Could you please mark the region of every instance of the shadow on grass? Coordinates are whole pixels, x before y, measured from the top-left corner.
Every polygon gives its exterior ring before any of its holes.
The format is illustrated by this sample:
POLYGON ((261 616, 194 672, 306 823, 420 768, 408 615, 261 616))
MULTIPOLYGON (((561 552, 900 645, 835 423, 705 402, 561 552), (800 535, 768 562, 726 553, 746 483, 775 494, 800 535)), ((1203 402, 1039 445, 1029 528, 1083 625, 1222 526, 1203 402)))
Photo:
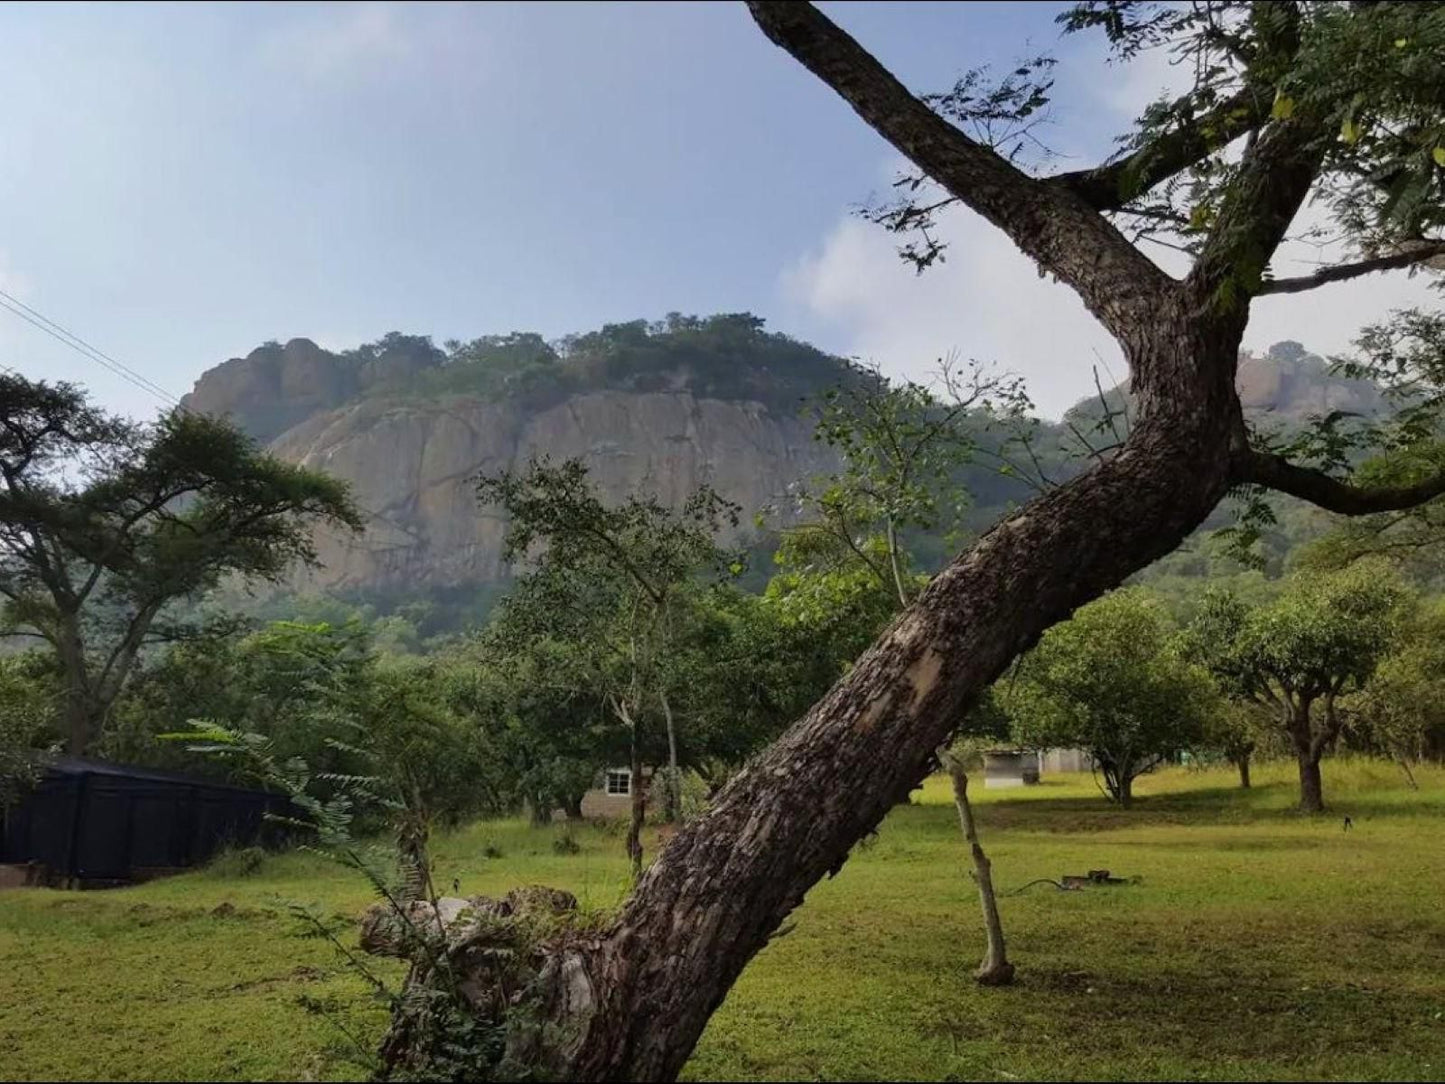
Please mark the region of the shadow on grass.
POLYGON ((1307 814, 1296 808, 1298 789, 1293 783, 1271 782, 1245 789, 1234 786, 1205 787, 1188 791, 1136 797, 1128 810, 1101 796, 1079 795, 1014 800, 1006 799, 976 806, 974 811, 982 827, 995 830, 1015 830, 1045 833, 1096 833, 1160 826, 1257 824, 1282 826, 1308 824, 1343 827, 1343 818, 1349 816, 1358 828, 1375 819, 1445 816, 1439 801, 1421 792, 1421 800, 1414 802, 1346 791, 1333 798, 1326 794, 1327 810, 1319 814, 1307 814))
POLYGON ((1350 983, 1321 984, 1287 967, 1224 966, 1213 976, 1163 965, 1156 974, 1124 973, 1104 959, 1085 971, 1036 963, 1024 969, 1016 986, 977 996, 963 994, 953 1006, 936 1006, 921 1029, 925 1034, 967 1038, 989 1033, 1005 1017, 1017 1056, 1009 1066, 1026 1079, 1169 1079, 1186 1066, 1190 1077, 1233 1079, 1258 1078, 1293 1079, 1339 1075, 1361 1056, 1388 1048, 1398 1057, 1423 1060, 1438 1051, 1438 1031, 1430 1007, 1406 989, 1350 983))

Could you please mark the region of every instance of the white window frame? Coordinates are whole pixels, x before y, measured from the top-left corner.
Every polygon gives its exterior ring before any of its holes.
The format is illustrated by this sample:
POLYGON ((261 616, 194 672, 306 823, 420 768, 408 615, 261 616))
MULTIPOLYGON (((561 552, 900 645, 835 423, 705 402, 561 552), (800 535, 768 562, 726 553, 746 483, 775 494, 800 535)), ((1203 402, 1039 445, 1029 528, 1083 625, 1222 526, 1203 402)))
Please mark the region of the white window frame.
POLYGON ((604 781, 604 791, 608 796, 631 797, 632 774, 630 769, 607 769, 604 781))

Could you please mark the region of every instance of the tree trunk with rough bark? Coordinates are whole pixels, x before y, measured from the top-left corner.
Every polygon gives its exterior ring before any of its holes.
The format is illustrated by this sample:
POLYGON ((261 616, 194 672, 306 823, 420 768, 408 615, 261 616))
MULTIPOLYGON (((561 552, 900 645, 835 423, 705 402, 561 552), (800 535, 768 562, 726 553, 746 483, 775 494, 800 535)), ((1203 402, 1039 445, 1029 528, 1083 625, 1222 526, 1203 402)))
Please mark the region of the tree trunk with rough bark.
POLYGON ((1236 764, 1239 773, 1240 785, 1242 789, 1251 789, 1251 756, 1248 752, 1236 757, 1236 764))
POLYGON ((1319 758, 1306 751, 1298 755, 1298 765, 1300 784, 1300 810, 1309 813, 1319 813, 1325 810, 1322 788, 1322 777, 1319 758))
POLYGON ((1015 967, 1007 960, 1006 946, 991 875, 991 864, 980 844, 973 815, 967 794, 968 780, 963 764, 954 756, 945 756, 945 764, 950 775, 962 832, 970 851, 974 866, 974 876, 978 886, 986 938, 986 950, 982 961, 973 978, 982 985, 999 986, 1011 984, 1015 975, 1015 967))
POLYGON ((676 824, 681 818, 680 774, 678 764, 676 732, 674 717, 665 691, 659 690, 659 697, 664 715, 669 759, 664 791, 665 797, 664 817, 669 824, 676 824))
MULTIPOLYGON (((1229 437, 1228 411, 1161 409, 1159 413, 1140 420, 1121 454, 1023 508, 943 570, 822 701, 726 786, 709 812, 683 828, 647 872, 609 932, 563 951, 543 981, 549 1023, 569 1026, 573 1041, 552 1049, 538 1071, 574 1080, 674 1079, 736 977, 818 879, 840 869, 853 845, 922 780, 933 752, 986 687, 1051 624, 1173 548, 1205 517, 1226 489, 1229 437)), ((1206 401, 1228 394, 1237 339, 1225 338, 1205 353, 1196 335, 1143 335, 1153 360, 1186 383, 1209 369, 1227 374, 1206 401)))
POLYGON ((641 752, 634 725, 630 762, 630 789, 631 803, 626 845, 634 881, 640 878, 642 872, 643 852, 641 833, 645 819, 646 803, 646 788, 643 782, 641 752))

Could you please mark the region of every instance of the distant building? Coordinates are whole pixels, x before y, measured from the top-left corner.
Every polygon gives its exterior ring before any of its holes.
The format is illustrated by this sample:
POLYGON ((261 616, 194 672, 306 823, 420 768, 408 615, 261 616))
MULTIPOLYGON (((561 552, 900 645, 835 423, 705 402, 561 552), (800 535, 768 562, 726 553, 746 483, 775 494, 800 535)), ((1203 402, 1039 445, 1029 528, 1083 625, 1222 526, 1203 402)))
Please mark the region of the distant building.
POLYGON ((1093 761, 1086 750, 1075 748, 1046 749, 1040 753, 1040 769, 1042 773, 1078 772, 1091 770, 1093 761))
POLYGON ((1039 781, 1038 754, 1032 751, 1012 749, 996 749, 983 753, 984 783, 985 789, 1001 789, 1035 784, 1039 781))
POLYGON ((1042 775, 1090 770, 1092 761, 1087 752, 1081 749, 1061 748, 1038 751, 1033 750, 1003 749, 990 750, 984 754, 984 786, 988 789, 998 789, 1038 784, 1042 775))
MULTIPOLYGON (((624 818, 630 815, 634 782, 632 770, 626 767, 611 767, 601 771, 594 782, 594 786, 584 794, 581 804, 583 818, 604 820, 624 818)), ((644 767, 639 785, 646 787, 650 785, 652 774, 651 769, 644 767)))

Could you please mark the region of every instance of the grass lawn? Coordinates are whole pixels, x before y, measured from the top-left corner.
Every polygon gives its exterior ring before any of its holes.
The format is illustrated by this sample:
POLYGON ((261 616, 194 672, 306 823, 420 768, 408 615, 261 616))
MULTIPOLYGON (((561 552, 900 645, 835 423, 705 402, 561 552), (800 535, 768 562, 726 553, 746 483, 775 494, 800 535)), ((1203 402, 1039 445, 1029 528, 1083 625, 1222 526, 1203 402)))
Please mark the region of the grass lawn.
MULTIPOLYGON (((1260 766, 1253 791, 1239 791, 1229 773, 1174 770, 1141 780, 1139 806, 1126 814, 1105 804, 1089 777, 1053 777, 1035 789, 977 793, 981 827, 1000 889, 1103 866, 1140 883, 1064 894, 1042 885, 1002 900, 1003 920, 1021 981, 1009 990, 980 990, 969 977, 983 951, 980 918, 945 780, 934 779, 854 854, 838 877, 816 887, 796 916, 798 926, 755 959, 711 1023, 684 1075, 698 1080, 869 1079, 1445 1079, 1445 770, 1423 771, 1415 793, 1389 764, 1327 762, 1324 785, 1335 814, 1309 819, 1293 813, 1292 765, 1260 766)), ((351 918, 369 902, 366 886, 304 854, 272 857, 250 877, 210 870, 122 890, 76 893, 18 889, 0 895, 0 1079, 331 1079, 365 1074, 347 1033, 370 1045, 384 1023, 382 1012, 326 943, 300 937, 285 901, 313 902, 351 918)), ((554 853, 554 830, 487 821, 445 837, 437 844, 437 883, 473 895, 538 882, 572 889, 590 907, 611 907, 626 889, 621 834, 590 828, 578 832, 579 854, 554 853)))

